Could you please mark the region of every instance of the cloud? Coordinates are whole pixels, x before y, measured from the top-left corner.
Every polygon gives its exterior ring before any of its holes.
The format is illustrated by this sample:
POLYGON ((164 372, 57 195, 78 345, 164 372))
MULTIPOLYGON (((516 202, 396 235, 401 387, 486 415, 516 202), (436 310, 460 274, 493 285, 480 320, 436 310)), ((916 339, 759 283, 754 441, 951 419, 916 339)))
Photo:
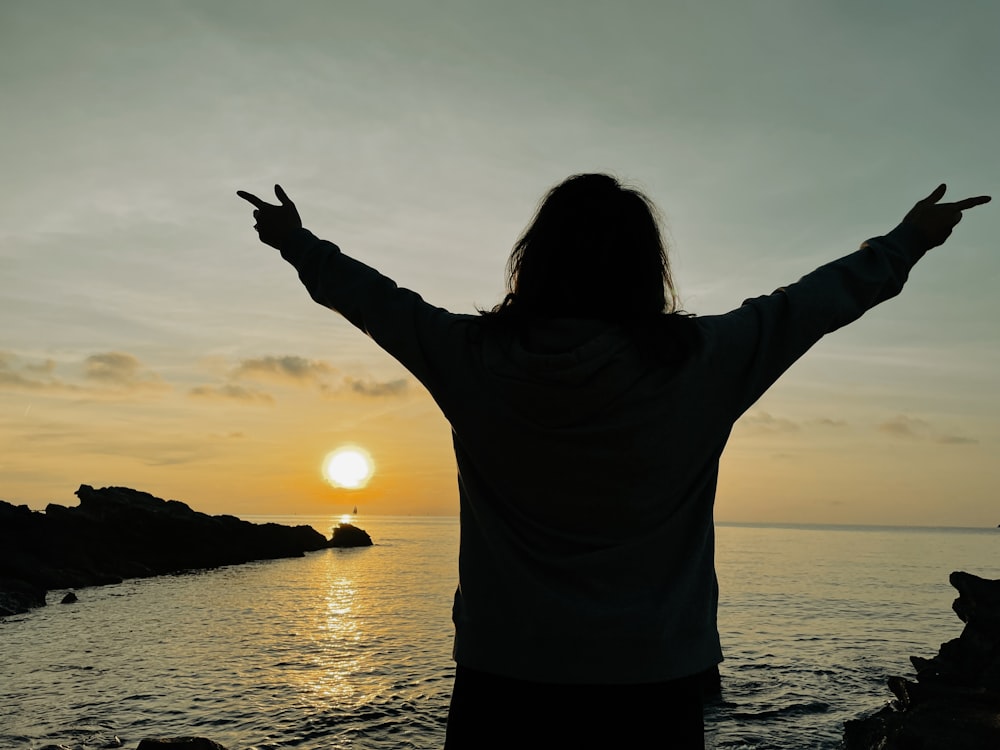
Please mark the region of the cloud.
POLYGON ((844 420, 825 418, 819 418, 811 421, 811 424, 815 424, 823 427, 838 428, 846 427, 848 423, 844 420))
POLYGON ((192 452, 173 455, 162 455, 154 458, 146 457, 143 463, 148 466, 171 466, 184 464, 195 463, 203 459, 203 455, 192 452))
POLYGON ((244 360, 230 372, 228 377, 232 381, 248 380, 263 381, 301 386, 314 386, 330 396, 344 390, 368 397, 392 397, 404 393, 408 387, 408 380, 404 378, 382 381, 344 375, 338 378, 340 374, 337 368, 321 360, 312 360, 294 355, 268 356, 244 360))
POLYGON ((84 361, 84 379, 118 390, 160 390, 169 388, 155 373, 142 369, 142 364, 137 358, 129 354, 120 352, 107 352, 90 355, 84 361))
POLYGON ((0 388, 11 389, 36 390, 51 388, 58 388, 67 389, 66 385, 52 377, 52 372, 54 365, 51 360, 47 360, 42 364, 19 364, 17 356, 9 352, 0 352, 0 388))
POLYGON ((297 356, 288 355, 279 357, 273 356, 244 360, 230 373, 233 379, 245 379, 264 380, 302 384, 322 383, 336 372, 335 368, 320 360, 310 360, 297 356))
POLYGON ((84 375, 86 379, 108 384, 123 385, 129 385, 135 382, 139 374, 140 363, 138 359, 131 355, 119 352, 108 352, 88 356, 84 362, 84 375))
POLYGON ((739 421, 740 425, 759 434, 777 434, 798 432, 800 428, 798 424, 788 419, 775 417, 769 413, 761 411, 745 414, 739 421))
POLYGON ((877 429, 881 432, 895 438, 912 439, 922 439, 928 436, 929 430, 928 424, 923 420, 902 415, 898 415, 878 425, 877 429))
POLYGON ((240 385, 227 384, 220 386, 201 386, 190 389, 188 395, 193 397, 210 399, 235 401, 246 404, 274 404, 274 398, 269 394, 263 391, 246 388, 240 385))
POLYGON ((36 364, 28 363, 22 366, 25 371, 41 375, 51 375, 54 371, 56 362, 51 359, 46 359, 44 362, 36 364))
POLYGON ((942 434, 935 430, 931 424, 924 420, 903 415, 898 415, 878 425, 877 429, 881 432, 894 438, 917 440, 932 440, 938 443, 952 445, 969 445, 978 444, 978 439, 962 435, 948 434, 942 434))
POLYGON ((410 382, 405 378, 380 381, 369 378, 345 375, 327 362, 293 355, 279 356, 267 356, 243 360, 224 375, 225 382, 220 385, 203 385, 189 390, 189 396, 209 399, 239 401, 245 403, 273 403, 276 399, 262 390, 247 385, 248 381, 316 389, 328 397, 335 397, 340 394, 349 393, 371 398, 394 397, 406 393, 410 382))
POLYGON ((953 435, 945 435, 938 438, 938 442, 953 445, 970 445, 979 443, 978 439, 963 436, 953 435))
POLYGON ((34 390, 57 387, 64 388, 63 384, 53 381, 44 381, 27 377, 20 373, 12 371, 5 367, 0 366, 0 388, 34 390))
POLYGON ((170 466, 198 463, 217 455, 218 445, 209 439, 203 439, 189 435, 163 435, 148 434, 144 436, 94 435, 89 438, 84 450, 89 453, 113 456, 117 458, 129 457, 141 462, 147 466, 170 466))
POLYGON ((397 379, 383 382, 367 381, 346 377, 343 382, 354 392, 365 396, 374 397, 397 396, 407 391, 408 383, 407 379, 397 379))
MULTIPOLYGON (((96 353, 87 357, 82 361, 82 378, 85 384, 70 382, 56 375, 57 363, 50 358, 37 362, 21 362, 17 356, 9 352, 1 352, 0 357, 0 388, 20 390, 43 391, 79 396, 113 397, 124 393, 133 394, 140 391, 162 391, 170 388, 158 375, 144 368, 139 360, 130 354, 119 352, 96 353)), ((76 374, 81 372, 78 368, 76 374)))

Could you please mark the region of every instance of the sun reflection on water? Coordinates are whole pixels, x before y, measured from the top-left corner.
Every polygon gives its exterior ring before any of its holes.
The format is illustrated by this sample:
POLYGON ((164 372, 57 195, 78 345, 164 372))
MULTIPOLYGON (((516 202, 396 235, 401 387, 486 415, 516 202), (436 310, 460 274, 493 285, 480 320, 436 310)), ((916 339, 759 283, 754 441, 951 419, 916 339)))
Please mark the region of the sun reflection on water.
MULTIPOLYGON (((50 745, 104 747, 114 734, 136 736, 155 728, 179 736, 197 731, 230 747, 394 750, 401 747, 441 747, 451 684, 451 626, 446 614, 453 598, 457 520, 377 520, 363 517, 362 525, 379 541, 373 548, 326 549, 295 558, 258 562, 187 575, 141 579, 89 590, 80 607, 42 608, 23 620, 4 623, 0 662, 0 711, 0 748, 50 745), (108 714, 96 730, 93 717, 97 706, 108 714), (102 741, 82 741, 99 730, 102 741)), ((327 534, 341 514, 283 520, 296 526, 304 521, 327 534)))

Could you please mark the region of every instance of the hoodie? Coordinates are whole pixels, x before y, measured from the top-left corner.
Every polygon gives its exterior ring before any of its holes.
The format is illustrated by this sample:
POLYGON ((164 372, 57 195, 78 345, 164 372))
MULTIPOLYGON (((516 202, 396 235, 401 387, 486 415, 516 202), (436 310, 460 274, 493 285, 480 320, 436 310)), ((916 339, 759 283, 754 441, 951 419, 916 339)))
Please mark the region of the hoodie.
POLYGON ((281 250, 315 301, 340 313, 394 357, 426 387, 451 425, 458 473, 461 528, 458 587, 454 598, 455 659, 462 666, 509 677, 550 683, 625 684, 664 681, 699 673, 723 660, 717 625, 718 588, 714 571, 714 505, 720 458, 734 423, 812 344, 900 291, 911 268, 929 247, 917 230, 905 224, 772 294, 749 300, 727 314, 692 318, 698 344, 686 358, 654 362, 622 325, 591 320, 550 319, 520 329, 438 308, 303 228, 281 250))

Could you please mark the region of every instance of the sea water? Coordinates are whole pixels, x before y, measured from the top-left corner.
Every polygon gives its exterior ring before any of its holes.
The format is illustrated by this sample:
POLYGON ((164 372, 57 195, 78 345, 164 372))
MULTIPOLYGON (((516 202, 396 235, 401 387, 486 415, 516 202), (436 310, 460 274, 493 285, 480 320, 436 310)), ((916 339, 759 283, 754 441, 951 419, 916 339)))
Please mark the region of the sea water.
MULTIPOLYGON (((77 604, 59 605, 63 591, 49 592, 49 606, 0 621, 0 748, 41 748, 48 744, 83 750, 113 745, 116 737, 129 748, 145 737, 205 735, 233 750, 293 748, 440 748, 452 679, 450 610, 457 572, 458 523, 456 518, 358 517, 377 543, 371 548, 320 551, 307 556, 81 589, 77 604)), ((1000 530, 745 526, 719 525, 720 631, 725 651, 722 699, 706 707, 706 748, 783 749, 838 748, 844 720, 881 708, 891 697, 884 683, 889 675, 911 675, 909 655, 932 656, 942 642, 958 636, 962 625, 949 608, 956 594, 946 580, 952 569, 1000 579, 1000 530)), ((265 520, 310 524, 328 534, 335 518, 280 517, 265 520)))

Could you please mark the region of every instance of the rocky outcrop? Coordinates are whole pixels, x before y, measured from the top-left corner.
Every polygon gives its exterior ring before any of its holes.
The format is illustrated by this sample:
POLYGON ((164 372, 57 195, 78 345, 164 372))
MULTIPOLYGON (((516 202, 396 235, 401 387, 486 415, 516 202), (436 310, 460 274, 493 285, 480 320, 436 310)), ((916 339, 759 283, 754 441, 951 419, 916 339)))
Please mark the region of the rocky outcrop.
MULTIPOLYGON (((44 606, 46 602, 46 589, 26 581, 5 576, 0 573, 0 617, 23 612, 35 607, 44 606)), ((0 544, 3 544, 3 521, 0 517, 0 544)), ((6 556, 6 551, 0 546, 0 561, 6 556)), ((0 562, 0 570, 4 567, 0 562)))
POLYGON ((332 539, 329 544, 330 547, 342 548, 372 546, 373 542, 369 534, 362 529, 349 523, 341 523, 333 529, 332 539))
POLYGON ((147 493, 121 487, 94 488, 83 484, 76 492, 80 505, 71 508, 50 503, 42 513, 0 501, 0 617, 45 604, 45 590, 75 588, 119 582, 126 578, 145 577, 193 569, 210 568, 256 560, 300 556, 309 551, 325 548, 329 543, 323 535, 308 526, 290 527, 272 523, 255 524, 227 515, 212 516, 195 511, 182 502, 157 498, 147 493))
POLYGON ((988 580, 963 572, 951 573, 950 581, 960 594, 953 604, 953 609, 965 625, 960 637, 943 644, 937 655, 930 659, 910 657, 917 676, 916 682, 900 677, 890 677, 887 684, 897 700, 868 718, 847 722, 845 726, 844 750, 977 750, 1000 747, 1000 580, 988 580))

